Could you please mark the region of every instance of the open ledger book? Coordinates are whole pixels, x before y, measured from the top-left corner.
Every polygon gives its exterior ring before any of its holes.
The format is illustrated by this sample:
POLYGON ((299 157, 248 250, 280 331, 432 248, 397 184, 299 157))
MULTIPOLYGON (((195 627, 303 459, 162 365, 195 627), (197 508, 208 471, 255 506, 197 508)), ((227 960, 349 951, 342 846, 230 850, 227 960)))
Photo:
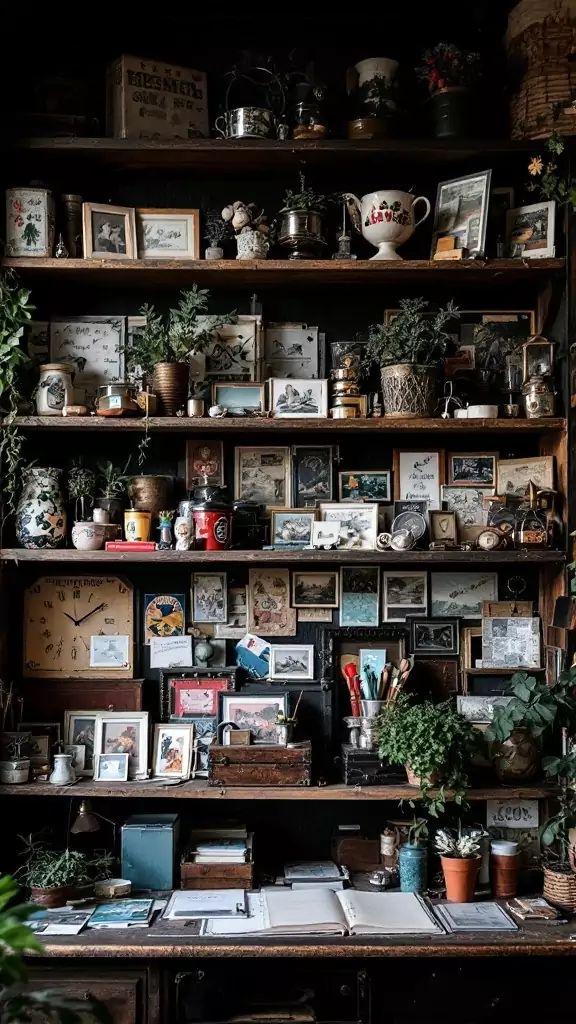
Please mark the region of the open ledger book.
POLYGON ((201 933, 208 936, 231 935, 315 934, 338 935, 387 934, 443 934, 443 930, 420 897, 412 893, 373 893, 349 889, 336 892, 311 887, 304 891, 268 889, 257 893, 247 893, 249 916, 241 920, 210 920, 203 922, 201 933))

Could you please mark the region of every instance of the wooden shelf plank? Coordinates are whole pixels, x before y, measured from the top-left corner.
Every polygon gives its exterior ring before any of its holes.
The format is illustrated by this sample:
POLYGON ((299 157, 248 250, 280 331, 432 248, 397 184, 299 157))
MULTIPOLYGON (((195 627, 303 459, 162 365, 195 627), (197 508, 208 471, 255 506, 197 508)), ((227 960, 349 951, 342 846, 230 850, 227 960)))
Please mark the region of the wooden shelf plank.
MULTIPOLYGON (((480 431, 510 433, 524 432, 532 434, 566 430, 566 420, 561 417, 537 419, 446 419, 437 418, 399 419, 379 418, 334 420, 330 418, 314 419, 289 419, 230 417, 220 419, 183 417, 149 417, 148 422, 148 432, 178 432, 182 433, 233 432, 244 431, 252 433, 276 431, 327 431, 339 433, 362 432, 419 432, 423 430, 453 433, 468 433, 480 431)), ((16 417, 12 422, 21 429, 131 431, 143 431, 147 425, 143 417, 108 417, 96 416, 72 417, 31 415, 16 417)))
POLYGON ((410 562, 439 564, 444 563, 501 564, 563 564, 566 560, 566 553, 558 550, 532 551, 435 551, 415 550, 398 552, 390 551, 342 549, 334 551, 302 550, 274 551, 234 549, 223 551, 181 551, 169 550, 144 552, 140 551, 78 551, 74 549, 46 549, 2 548, 0 552, 0 561, 51 563, 125 563, 130 562, 167 563, 219 563, 242 562, 254 565, 270 563, 280 565, 311 563, 347 564, 364 563, 394 564, 410 562))
MULTIPOLYGON (((406 784, 402 785, 366 787, 347 786, 341 783, 325 786, 295 787, 209 787, 206 780, 192 780, 179 785, 167 786, 157 782, 140 783, 136 781, 128 783, 95 783, 90 779, 80 779, 74 786, 55 786, 48 783, 33 782, 20 785, 0 785, 0 796, 33 797, 85 797, 167 799, 241 800, 260 801, 264 800, 303 801, 394 801, 416 799, 421 795, 419 790, 406 784)), ((467 798, 474 802, 492 799, 541 799, 555 796, 554 786, 532 785, 532 786, 472 788, 467 791, 467 798)))
POLYGON ((312 287, 347 283, 379 286, 410 280, 423 280, 451 282, 461 284, 500 284, 505 286, 514 281, 543 277, 565 270, 564 258, 531 260, 513 259, 447 261, 411 260, 384 261, 282 260, 238 261, 233 259, 214 261, 199 260, 77 259, 31 258, 4 259, 3 265, 16 269, 27 278, 69 284, 73 282, 96 286, 145 287, 149 285, 172 287, 189 284, 193 281, 225 287, 307 286, 312 287))

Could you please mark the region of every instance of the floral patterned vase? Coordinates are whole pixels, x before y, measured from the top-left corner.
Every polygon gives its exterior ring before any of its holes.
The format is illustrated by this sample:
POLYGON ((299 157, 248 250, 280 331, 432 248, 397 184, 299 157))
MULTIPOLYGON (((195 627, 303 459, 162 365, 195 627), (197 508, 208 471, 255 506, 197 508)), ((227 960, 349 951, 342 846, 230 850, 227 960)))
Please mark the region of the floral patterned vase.
POLYGON ((24 472, 24 484, 16 514, 16 534, 19 545, 25 548, 37 549, 44 548, 56 548, 64 546, 66 538, 66 516, 64 500, 59 484, 60 469, 55 468, 33 467, 24 472))

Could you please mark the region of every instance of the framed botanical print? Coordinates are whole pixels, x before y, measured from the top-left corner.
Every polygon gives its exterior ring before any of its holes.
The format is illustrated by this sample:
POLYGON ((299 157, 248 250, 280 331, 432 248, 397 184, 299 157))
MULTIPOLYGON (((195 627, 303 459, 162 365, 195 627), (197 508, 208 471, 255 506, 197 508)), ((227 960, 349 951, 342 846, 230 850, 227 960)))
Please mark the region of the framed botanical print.
POLYGON ((148 646, 152 637, 183 636, 185 627, 185 594, 145 594, 144 599, 144 642, 148 646))
POLYGON ((227 623, 227 573, 218 573, 193 573, 191 587, 191 617, 193 622, 204 623, 227 623))
POLYGON ((236 447, 235 452, 235 475, 234 496, 236 500, 253 500, 269 506, 291 507, 291 480, 290 449, 286 447, 236 447))
POLYGON ((278 569, 249 569, 247 631, 262 636, 296 636, 296 612, 290 605, 290 570, 278 569))
POLYGON ((204 482, 205 478, 207 483, 211 485, 220 486, 224 485, 224 463, 223 442, 216 440, 204 440, 200 441, 186 441, 186 490, 191 491, 194 486, 204 482))
POLYGON ((441 488, 444 483, 445 452, 441 450, 410 451, 394 450, 393 455, 394 489, 394 501, 427 501, 429 509, 440 508, 441 494, 441 488))
POLYGON ((338 454, 337 446, 297 446, 292 447, 293 485, 293 502, 296 507, 314 506, 317 501, 331 501, 333 497, 333 463, 338 454))

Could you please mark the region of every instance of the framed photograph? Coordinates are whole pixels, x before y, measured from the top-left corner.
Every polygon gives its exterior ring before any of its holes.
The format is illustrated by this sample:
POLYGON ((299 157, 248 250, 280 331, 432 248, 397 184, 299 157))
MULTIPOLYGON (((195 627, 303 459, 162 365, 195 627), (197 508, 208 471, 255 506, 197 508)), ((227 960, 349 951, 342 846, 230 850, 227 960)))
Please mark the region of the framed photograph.
POLYGON ((96 718, 94 749, 97 754, 114 754, 121 753, 129 755, 129 778, 146 778, 148 766, 148 712, 110 712, 106 711, 98 714, 96 718))
POLYGON ((449 453, 447 457, 448 467, 448 485, 496 487, 496 465, 498 458, 498 453, 449 453))
POLYGON ((286 569, 261 569, 251 568, 249 572, 247 628, 249 632, 265 636, 294 636, 296 632, 296 611, 290 607, 290 571, 286 569))
POLYGON ((203 678, 176 676, 163 672, 162 683, 162 694, 168 696, 170 714, 173 718, 182 719, 190 719, 200 715, 218 715, 218 692, 234 689, 232 677, 212 678, 203 678))
POLYGON ((338 606, 338 575, 337 571, 301 572, 293 571, 292 576, 292 607, 297 608, 309 608, 309 607, 330 609, 338 606))
POLYGON ((353 471, 339 472, 339 501, 358 501, 369 500, 388 503, 391 499, 390 486, 390 471, 353 471))
POLYGON ((143 259, 185 259, 196 260, 200 259, 200 215, 198 209, 165 209, 137 208, 135 212, 138 249, 138 258, 143 259))
POLYGON ((99 712, 87 711, 66 710, 64 714, 64 724, 63 737, 65 745, 84 746, 85 750, 84 768, 77 773, 83 776, 93 776, 94 768, 94 759, 96 724, 99 712))
POLYGON ((380 622, 380 566, 363 566, 341 566, 340 571, 340 611, 339 622, 341 627, 369 627, 378 626, 380 622))
POLYGON ((507 255, 511 257, 532 258, 552 258, 555 254, 555 223, 556 205, 554 201, 544 201, 538 203, 516 208, 508 211, 506 218, 506 233, 507 255))
POLYGON ((190 776, 193 748, 193 724, 180 722, 167 724, 156 724, 154 728, 154 737, 152 771, 154 777, 165 778, 178 778, 186 781, 190 776))
POLYGON ((299 608, 297 611, 297 617, 298 623, 305 622, 318 622, 331 623, 333 618, 333 608, 328 608, 308 607, 306 608, 299 608))
POLYGON ((470 722, 474 724, 484 724, 492 722, 496 708, 506 706, 512 698, 504 696, 484 696, 458 695, 456 699, 457 707, 457 711, 470 722))
POLYGON ((410 642, 411 653, 415 655, 432 655, 436 656, 455 655, 459 654, 459 619, 427 619, 409 618, 410 642))
POLYGON ((95 754, 94 779, 95 782, 125 782, 128 780, 129 762, 129 755, 126 753, 113 753, 109 754, 95 754))
POLYGON ((108 669, 112 671, 127 668, 130 660, 130 637, 126 635, 91 635, 90 640, 90 668, 108 669))
POLYGON ((136 255, 136 232, 134 208, 96 204, 84 202, 82 206, 83 226, 83 251, 85 259, 134 259, 136 255))
POLYGON ((305 379, 317 378, 319 374, 319 334, 318 327, 309 327, 305 324, 300 325, 276 323, 268 325, 264 332, 264 355, 263 360, 266 377, 305 379))
POLYGON ((445 452, 441 450, 431 451, 411 451, 393 450, 394 501, 427 501, 429 509, 440 508, 441 494, 441 488, 444 483, 445 452))
POLYGON ((555 363, 555 343, 549 341, 545 338, 537 336, 532 340, 526 342, 522 347, 523 381, 527 382, 533 377, 544 377, 553 375, 555 363))
POLYGON ((185 628, 185 594, 145 594, 144 599, 144 642, 148 646, 151 638, 158 637, 183 636, 185 628))
POLYGON ((72 756, 71 766, 75 772, 77 776, 81 776, 85 766, 86 746, 79 744, 66 744, 63 752, 72 756))
POLYGON ((292 447, 293 485, 293 499, 295 507, 305 507, 314 504, 318 501, 331 501, 333 497, 333 482, 334 476, 333 463, 338 454, 337 446, 297 446, 292 447))
POLYGON ((251 412, 264 412, 266 408, 265 389, 264 385, 248 382, 239 382, 235 383, 212 383, 212 404, 225 408, 231 416, 242 414, 246 411, 251 412))
POLYGON ((439 183, 437 191, 431 249, 431 259, 436 252, 438 240, 445 237, 454 237, 454 247, 458 249, 467 249, 467 256, 480 256, 484 254, 491 179, 491 169, 477 174, 463 177, 439 183))
POLYGON ((191 599, 192 611, 191 618, 193 622, 206 623, 227 623, 227 573, 192 573, 191 599))
POLYGON ((442 499, 447 511, 455 512, 459 528, 474 526, 485 526, 487 522, 487 510, 484 499, 495 495, 495 487, 489 487, 442 485, 442 499))
POLYGON ((271 508, 270 543, 276 546, 300 544, 304 546, 311 545, 312 525, 319 517, 319 511, 315 509, 302 509, 298 508, 288 509, 279 509, 271 508))
POLYGON ((416 572, 384 571, 383 576, 383 621, 404 621, 408 615, 428 615, 428 581, 426 572, 416 572))
POLYGON ((234 496, 235 500, 253 500, 269 506, 291 507, 291 478, 290 449, 286 447, 235 447, 235 475, 234 496))
POLYGON ((270 645, 270 669, 269 676, 270 680, 279 682, 293 680, 312 681, 314 677, 314 645, 270 645))
POLYGON ((456 513, 442 510, 431 510, 429 514, 429 529, 431 541, 439 542, 444 541, 457 542, 457 530, 456 513))
POLYGON ((464 619, 481 619, 483 610, 483 602, 498 600, 498 572, 433 572, 430 579, 431 601, 431 614, 435 617, 456 617, 464 619))
POLYGON ((273 416, 277 418, 328 418, 328 381, 323 379, 271 378, 268 382, 270 410, 273 416))
POLYGON ((216 741, 217 734, 218 716, 196 716, 189 719, 194 728, 193 755, 191 771, 191 778, 208 778, 209 746, 216 741))
POLYGON ((376 503, 352 502, 354 503, 319 503, 322 522, 328 524, 338 524, 339 530, 339 547, 344 549, 349 548, 374 549, 378 532, 378 507, 376 503))
POLYGON ((32 765, 41 766, 51 763, 51 752, 54 745, 59 742, 61 737, 60 722, 21 722, 17 731, 30 733, 29 756, 32 765))
POLYGON ((312 528, 312 534, 311 539, 312 547, 316 549, 324 549, 328 550, 339 546, 340 538, 340 522, 327 523, 323 522, 314 522, 312 528))
POLYGON ((247 587, 228 588, 228 618, 225 624, 216 624, 214 628, 214 634, 216 638, 223 639, 233 639, 240 640, 245 634, 247 630, 247 587))
POLYGON ((224 465, 223 442, 214 440, 186 441, 186 490, 191 491, 195 485, 203 483, 206 476, 209 485, 222 486, 224 483, 224 465))
POLYGON ((213 332, 213 339, 205 353, 205 380, 224 382, 249 381, 260 381, 260 373, 262 319, 260 315, 240 314, 236 324, 224 325, 213 332))
POLYGON ((267 745, 276 743, 276 720, 279 713, 289 717, 288 704, 288 694, 247 695, 237 693, 233 694, 220 694, 219 723, 229 722, 235 724, 240 728, 250 730, 253 744, 267 745))
POLYGON ((497 472, 497 496, 513 495, 523 497, 528 493, 530 481, 534 483, 539 490, 552 490, 554 486, 554 475, 555 461, 554 456, 542 456, 517 459, 498 460, 497 472))
POLYGON ((126 317, 117 315, 101 316, 52 316, 49 326, 49 362, 66 362, 74 367, 73 393, 75 403, 92 405, 97 397, 100 386, 120 381, 124 378, 124 350, 126 334, 126 317))

